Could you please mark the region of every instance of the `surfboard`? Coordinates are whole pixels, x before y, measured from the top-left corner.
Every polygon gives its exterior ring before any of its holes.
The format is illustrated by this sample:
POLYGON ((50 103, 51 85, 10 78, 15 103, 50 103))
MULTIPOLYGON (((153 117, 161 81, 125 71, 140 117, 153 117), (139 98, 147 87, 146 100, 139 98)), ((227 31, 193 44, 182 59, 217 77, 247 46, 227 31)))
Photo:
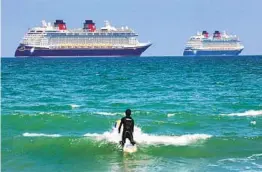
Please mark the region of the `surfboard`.
POLYGON ((123 152, 132 153, 136 152, 137 151, 137 147, 135 143, 135 145, 133 145, 130 143, 125 143, 124 147, 123 148, 123 152))

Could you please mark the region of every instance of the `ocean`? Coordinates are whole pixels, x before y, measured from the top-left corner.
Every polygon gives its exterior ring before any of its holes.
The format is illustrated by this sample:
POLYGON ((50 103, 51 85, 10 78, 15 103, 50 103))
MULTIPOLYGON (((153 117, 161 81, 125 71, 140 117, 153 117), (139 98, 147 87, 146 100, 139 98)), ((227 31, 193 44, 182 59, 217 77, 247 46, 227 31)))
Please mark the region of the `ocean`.
POLYGON ((147 57, 113 58, 70 58, 52 59, 30 58, 1 58, 1 79, 2 83, 1 96, 1 115, 2 135, 1 139, 2 171, 74 171, 78 172, 83 171, 191 171, 262 171, 262 56, 239 56, 235 57, 147 57), (116 121, 124 116, 124 112, 128 108, 132 109, 132 116, 135 121, 135 127, 134 138, 137 143, 138 151, 131 154, 123 153, 118 144, 121 138, 113 127, 116 121))

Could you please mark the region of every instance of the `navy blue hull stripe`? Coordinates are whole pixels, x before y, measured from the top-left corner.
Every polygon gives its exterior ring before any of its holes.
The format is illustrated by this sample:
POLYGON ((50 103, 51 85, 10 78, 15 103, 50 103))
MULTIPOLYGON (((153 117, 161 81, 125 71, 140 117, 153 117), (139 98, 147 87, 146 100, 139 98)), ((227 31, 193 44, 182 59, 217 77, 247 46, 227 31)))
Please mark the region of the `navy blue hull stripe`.
POLYGON ((231 50, 217 51, 213 51, 197 50, 193 51, 195 50, 185 50, 183 54, 185 56, 220 56, 218 55, 223 56, 232 56, 239 55, 241 53, 242 49, 238 50, 231 50))
POLYGON ((21 44, 16 50, 15 55, 17 57, 46 57, 44 56, 51 57, 57 57, 62 56, 67 57, 65 56, 72 57, 76 57, 80 56, 83 57, 87 57, 94 56, 92 57, 105 56, 140 56, 151 44, 145 46, 136 48, 131 48, 111 49, 54 49, 40 48, 36 48, 25 46, 24 48, 21 44))

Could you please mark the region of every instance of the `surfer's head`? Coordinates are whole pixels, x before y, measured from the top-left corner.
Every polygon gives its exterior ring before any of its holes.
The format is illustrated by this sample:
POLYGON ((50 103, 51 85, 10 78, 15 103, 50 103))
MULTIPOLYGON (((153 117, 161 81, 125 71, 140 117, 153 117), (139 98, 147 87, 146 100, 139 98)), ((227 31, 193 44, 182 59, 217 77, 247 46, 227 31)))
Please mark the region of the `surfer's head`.
POLYGON ((126 116, 131 116, 131 110, 129 109, 128 108, 125 112, 126 116))

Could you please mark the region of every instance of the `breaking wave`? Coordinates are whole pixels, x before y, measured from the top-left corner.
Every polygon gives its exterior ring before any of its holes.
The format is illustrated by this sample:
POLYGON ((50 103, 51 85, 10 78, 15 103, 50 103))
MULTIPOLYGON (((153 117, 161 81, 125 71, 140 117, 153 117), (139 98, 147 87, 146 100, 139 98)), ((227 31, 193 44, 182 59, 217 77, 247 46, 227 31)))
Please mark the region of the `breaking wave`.
POLYGON ((72 109, 77 108, 81 107, 79 106, 81 105, 74 104, 70 104, 70 105, 72 109))
POLYGON ((23 133, 23 136, 28 137, 61 137, 61 135, 59 134, 51 134, 37 133, 23 133))
POLYGON ((121 114, 124 114, 122 113, 118 113, 104 112, 93 112, 96 114, 107 116, 113 116, 121 114))
MULTIPOLYGON (((138 144, 155 145, 173 145, 182 146, 192 144, 197 142, 201 140, 205 140, 212 137, 211 135, 203 134, 189 134, 178 136, 157 135, 143 133, 141 129, 139 127, 135 127, 134 135, 134 139, 138 144)), ((83 136, 90 137, 91 137, 99 141, 105 140, 109 142, 115 143, 119 143, 121 139, 121 134, 118 134, 118 129, 116 128, 112 128, 114 129, 110 132, 104 132, 103 134, 93 133, 88 133, 83 136)))
POLYGON ((236 113, 224 114, 220 114, 223 116, 257 116, 262 115, 262 110, 248 110, 250 111, 246 111, 241 113, 236 113))

